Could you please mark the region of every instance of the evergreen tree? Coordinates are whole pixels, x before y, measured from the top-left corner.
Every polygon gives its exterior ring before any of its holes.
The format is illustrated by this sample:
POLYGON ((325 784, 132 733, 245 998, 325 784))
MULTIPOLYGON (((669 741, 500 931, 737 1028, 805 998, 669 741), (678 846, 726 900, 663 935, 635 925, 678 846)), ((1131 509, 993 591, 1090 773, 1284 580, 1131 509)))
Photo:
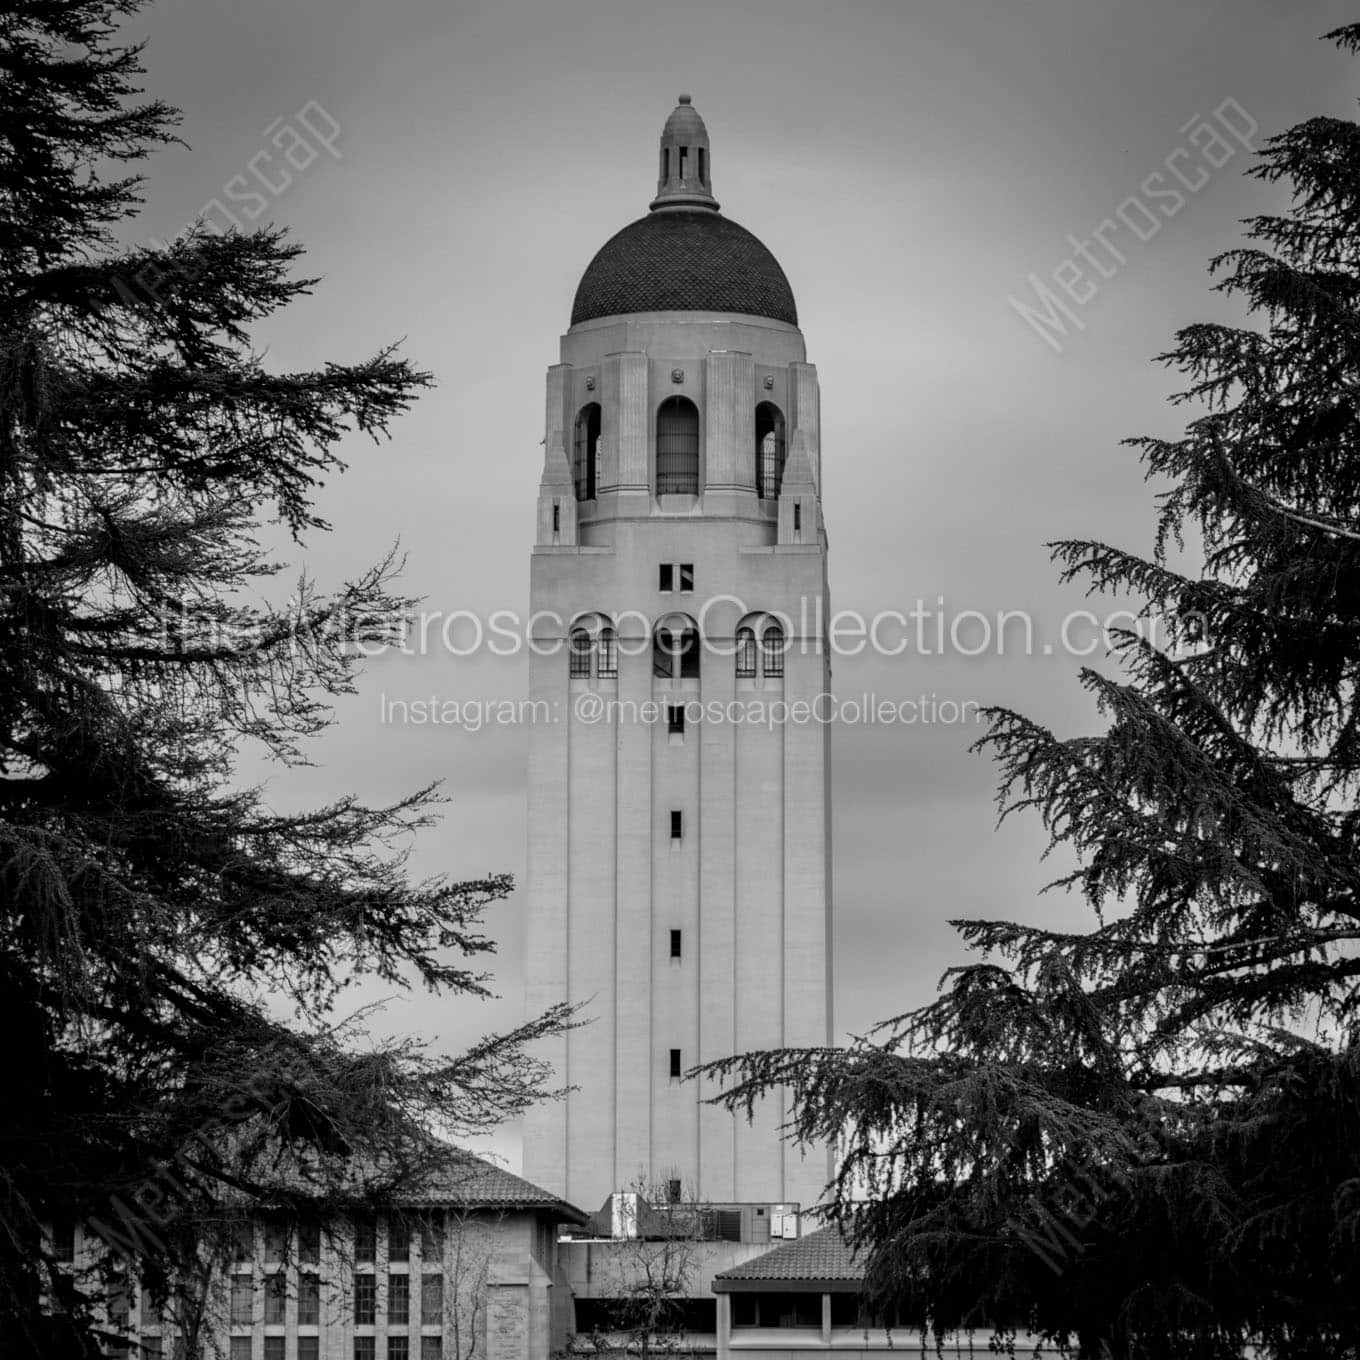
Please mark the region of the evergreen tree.
POLYGON ((351 689, 359 646, 393 638, 407 603, 393 593, 390 559, 328 597, 306 584, 288 605, 256 606, 247 599, 275 570, 257 537, 274 520, 299 539, 324 528, 311 501, 349 429, 380 437, 429 379, 389 348, 364 362, 274 373, 249 348, 250 327, 311 287, 292 270, 300 249, 275 230, 219 235, 201 225, 168 246, 119 251, 111 229, 137 211, 138 178, 117 175, 173 135, 174 112, 139 96, 140 52, 116 37, 141 0, 13 0, 0 11, 0 1032, 8 1049, 0 1114, 0 1352, 8 1356, 92 1355, 102 1314, 83 1301, 109 1279, 75 1280, 60 1260, 61 1223, 89 1221, 133 1258, 143 1283, 163 1294, 200 1279, 230 1218, 259 1205, 312 1222, 355 1200, 378 1202, 442 1156, 425 1130, 468 1133, 523 1111, 547 1075, 525 1045, 570 1022, 560 1009, 451 1058, 409 1044, 375 1045, 334 1020, 337 993, 359 974, 456 994, 483 995, 481 910, 507 893, 508 880, 411 882, 403 861, 407 838, 433 811, 432 789, 376 809, 348 796, 302 815, 282 815, 231 777, 240 752, 252 748, 292 762, 327 719, 329 697, 351 689), (270 993, 294 1003, 291 1025, 264 1003, 270 993))
MULTIPOLYGON (((1119 638, 1120 675, 1081 674, 1110 723, 1100 735, 1063 738, 1011 711, 994 711, 983 743, 1001 762, 1003 812, 1033 808, 1079 867, 1061 883, 1080 889, 1098 917, 1092 930, 1070 934, 1002 920, 956 923, 982 960, 950 971, 938 1001, 895 1018, 849 1049, 751 1054, 707 1069, 728 1081, 726 1100, 738 1107, 781 1087, 791 1092, 796 1136, 845 1142, 830 1213, 870 1252, 870 1290, 934 1327, 1029 1327, 1082 1356, 1236 1357, 1249 1339, 1276 1357, 1353 1357, 1360 1353, 1360 947, 1360 710, 1360 125, 1319 116, 1269 140, 1250 173, 1293 190, 1288 211, 1249 220, 1246 245, 1212 261, 1219 291, 1243 302, 1256 325, 1193 324, 1163 359, 1185 376, 1178 400, 1197 406, 1180 439, 1134 438, 1149 475, 1169 480, 1149 560, 1089 539, 1053 545, 1065 579, 1140 598, 1160 624, 1160 647, 1132 630, 1119 638), (1183 570, 1182 534, 1203 566, 1183 570)), ((1349 53, 1360 47, 1360 25, 1327 35, 1349 53)))

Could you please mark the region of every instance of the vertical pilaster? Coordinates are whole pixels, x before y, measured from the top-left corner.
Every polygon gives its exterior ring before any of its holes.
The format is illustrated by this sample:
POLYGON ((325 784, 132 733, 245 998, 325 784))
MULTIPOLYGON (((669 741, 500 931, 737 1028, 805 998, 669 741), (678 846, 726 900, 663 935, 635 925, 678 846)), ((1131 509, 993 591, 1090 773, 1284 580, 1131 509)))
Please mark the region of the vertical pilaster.
POLYGON ((751 354, 737 351, 710 351, 705 360, 705 465, 703 479, 705 495, 717 491, 754 490, 754 419, 755 367, 751 354))
POLYGON ((603 410, 606 435, 611 426, 615 434, 605 443, 605 457, 601 472, 601 495, 616 494, 621 499, 650 499, 650 465, 649 452, 650 412, 647 356, 640 352, 628 351, 609 355, 603 363, 603 410))
POLYGON ((617 1113, 613 1189, 624 1190, 647 1173, 652 1141, 653 1032, 654 972, 659 963, 655 946, 656 926, 652 887, 652 726, 641 717, 652 697, 650 641, 643 619, 635 615, 624 622, 619 641, 618 797, 613 811, 617 821, 618 871, 617 977, 619 982, 615 1004, 617 1026, 616 1069, 617 1113))

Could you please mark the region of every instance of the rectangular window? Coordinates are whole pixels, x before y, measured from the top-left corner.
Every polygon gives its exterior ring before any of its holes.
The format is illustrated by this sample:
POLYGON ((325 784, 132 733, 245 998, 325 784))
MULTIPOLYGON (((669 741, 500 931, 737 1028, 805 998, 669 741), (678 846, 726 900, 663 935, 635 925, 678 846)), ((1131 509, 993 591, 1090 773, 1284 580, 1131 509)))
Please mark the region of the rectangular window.
POLYGON ((140 1353, 144 1360, 156 1360, 163 1356, 162 1339, 158 1336, 148 1336, 142 1338, 140 1342, 140 1353))
POLYGON ((672 1079, 679 1079, 682 1071, 681 1050, 677 1048, 672 1048, 669 1053, 669 1074, 672 1079))
POLYGON ((420 1224, 421 1255, 424 1260, 437 1261, 442 1258, 443 1248, 443 1216, 440 1210, 432 1210, 421 1216, 420 1224))
POLYGON ((671 563, 661 563, 658 576, 659 582, 658 589, 662 592, 671 592, 674 588, 674 569, 671 563))
POLYGON ((388 1273, 388 1303, 387 1318, 389 1326, 395 1324, 408 1324, 410 1319, 410 1307, 409 1276, 405 1273, 388 1273))
POLYGON ((265 1276, 265 1293, 264 1320, 266 1325, 280 1325, 285 1322, 287 1293, 287 1277, 282 1271, 265 1276))
POLYGON ((801 502, 795 502, 793 509, 793 527, 795 532, 801 532, 801 502))
POLYGON ((354 1321, 357 1326, 372 1326, 376 1322, 376 1279, 373 1274, 364 1272, 354 1274, 354 1321))
POLYGON ((158 1326, 161 1320, 159 1310, 156 1305, 150 1290, 143 1288, 141 1292, 140 1305, 140 1327, 158 1326))
POLYGON ((552 509, 552 529, 554 533, 560 532, 560 521, 561 511, 559 502, 554 501, 552 509))
POLYGON ((442 1348, 442 1340, 440 1336, 427 1336, 421 1337, 421 1360, 442 1360, 443 1353, 442 1348))
POLYGON ((683 831, 683 812, 679 810, 672 810, 670 813, 670 836, 673 841, 682 839, 683 831))
POLYGON ((299 1276, 298 1291, 298 1325, 303 1326, 318 1326, 320 1318, 320 1276, 313 1273, 304 1273, 299 1276))
POLYGON ((230 1309, 230 1321, 232 1326, 247 1327, 253 1325, 253 1278, 247 1274, 233 1275, 231 1282, 230 1309))
POLYGON ((662 148, 661 180, 663 184, 669 179, 670 165, 670 148, 662 148))
POLYGON ((372 1218, 361 1218, 355 1221, 354 1254, 355 1260, 361 1262, 374 1262, 376 1255, 376 1227, 372 1218))
POLYGON ((669 734, 683 735, 685 730, 685 710, 683 705, 667 705, 667 725, 669 734))
POLYGON ((679 568, 679 588, 681 592, 692 592, 694 588, 694 565, 690 563, 680 563, 679 568))
POLYGON ((706 155, 705 148, 701 147, 697 149, 698 161, 698 175, 701 185, 706 181, 706 155))
POLYGON ((388 1360, 410 1360, 410 1342, 408 1337, 402 1336, 390 1336, 387 1342, 387 1354, 388 1360))
POLYGON ((268 1221, 265 1226, 265 1244, 264 1259, 266 1263, 276 1263, 285 1261, 289 1235, 286 1225, 278 1221, 268 1221))
POLYGON ((443 1277, 439 1274, 427 1274, 422 1277, 421 1294, 421 1320, 423 1325, 441 1325, 443 1313, 443 1277))
POLYGON ((679 148, 679 177, 682 181, 687 177, 688 171, 688 153, 689 149, 686 145, 679 148))
POLYGON ((297 1340, 297 1360, 320 1360, 320 1336, 311 1336, 299 1336, 297 1340))
POLYGON ((235 1224, 232 1230, 232 1238, 233 1260, 238 1263, 252 1261, 254 1254, 254 1233, 252 1223, 235 1224))
POLYGON ((682 1193, 682 1185, 680 1179, 669 1179, 667 1182, 667 1199, 670 1204, 675 1204, 680 1202, 682 1193))
POLYGON ((670 939, 669 956, 674 959, 678 959, 682 957, 682 932, 678 929, 672 929, 669 933, 670 939))
POLYGON ((354 1338, 354 1360, 376 1360, 376 1342, 373 1336, 363 1336, 354 1338))
POLYGON ((298 1240, 298 1260, 300 1265, 318 1265, 320 1261, 320 1244, 321 1234, 320 1225, 300 1225, 298 1240))
POLYGON ((264 1339, 264 1360, 286 1360, 286 1338, 282 1336, 269 1336, 264 1339))
POLYGON ((253 1360, 253 1343, 250 1337, 235 1336, 230 1339, 230 1360, 253 1360))
POLYGON ((388 1260, 393 1261, 408 1261, 410 1253, 410 1223, 401 1215, 394 1215, 389 1218, 388 1227, 388 1260))

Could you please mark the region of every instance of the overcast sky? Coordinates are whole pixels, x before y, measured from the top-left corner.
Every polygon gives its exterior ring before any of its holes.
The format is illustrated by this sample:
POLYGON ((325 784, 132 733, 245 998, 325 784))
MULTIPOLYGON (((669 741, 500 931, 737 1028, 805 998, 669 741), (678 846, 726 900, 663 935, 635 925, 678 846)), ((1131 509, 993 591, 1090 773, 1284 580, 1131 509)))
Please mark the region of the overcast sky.
MULTIPOLYGON (((1352 117, 1358 70, 1318 35, 1355 17, 1339 4, 1248 0, 989 0, 816 4, 778 0, 466 5, 440 0, 165 0, 138 14, 130 31, 148 37, 149 90, 183 109, 185 141, 150 161, 147 209, 129 237, 169 238, 255 168, 279 188, 234 206, 294 230, 321 285, 258 336, 278 369, 361 359, 392 338, 439 383, 381 446, 349 443, 350 471, 324 488, 320 508, 335 527, 295 557, 325 585, 358 573, 399 537, 409 557, 404 584, 433 610, 525 611, 542 437, 543 387, 581 272, 606 237, 644 212, 655 185, 657 135, 680 90, 690 92, 711 133, 713 186, 725 213, 760 236, 785 267, 821 384, 824 491, 834 606, 870 614, 882 609, 1028 610, 1040 655, 838 657, 835 691, 1003 703, 1069 733, 1095 725, 1057 631, 1082 594, 1058 587, 1043 543, 1067 534, 1150 548, 1153 496, 1122 436, 1178 430, 1173 376, 1150 362, 1184 323, 1232 315, 1207 285, 1206 260, 1236 242, 1238 218, 1279 204, 1278 192, 1241 176, 1251 157, 1225 125, 1261 138, 1315 113, 1352 117), (1066 335, 1026 322, 1010 299, 1036 305, 1032 275, 1054 293, 1069 285, 1066 335), (275 138, 288 126, 334 145, 285 178, 275 138)), ((1062 866, 1041 862, 1043 831, 1032 816, 996 828, 993 766, 967 749, 975 728, 840 726, 833 735, 837 1032, 854 1032, 929 998, 942 969, 964 957, 947 921, 962 914, 1086 922, 1081 903, 1038 891, 1062 866)), ((419 840, 414 870, 465 877, 523 870, 526 732, 382 726, 379 697, 516 698, 526 689, 524 658, 375 660, 305 771, 260 771, 278 804, 297 806, 351 790, 378 801, 439 777, 453 802, 442 825, 419 840)), ((501 1002, 470 1006, 416 996, 393 1000, 380 1023, 453 1046, 520 1017, 524 942, 519 897, 492 911, 501 1002)), ((495 1145, 516 1165, 517 1133, 508 1129, 495 1145)))

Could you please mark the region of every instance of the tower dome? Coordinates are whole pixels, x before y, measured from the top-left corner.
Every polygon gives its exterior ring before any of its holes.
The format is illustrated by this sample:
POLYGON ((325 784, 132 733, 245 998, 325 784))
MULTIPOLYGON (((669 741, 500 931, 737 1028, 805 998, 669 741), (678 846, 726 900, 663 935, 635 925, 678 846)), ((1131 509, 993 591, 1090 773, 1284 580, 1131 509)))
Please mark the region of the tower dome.
POLYGON ((580 279, 571 314, 571 325, 606 316, 670 310, 738 313, 769 318, 797 326, 796 304, 788 280, 774 256, 752 233, 721 215, 711 191, 711 158, 708 130, 687 94, 681 94, 663 129, 660 141, 658 186, 647 215, 626 226, 601 247, 580 279))

